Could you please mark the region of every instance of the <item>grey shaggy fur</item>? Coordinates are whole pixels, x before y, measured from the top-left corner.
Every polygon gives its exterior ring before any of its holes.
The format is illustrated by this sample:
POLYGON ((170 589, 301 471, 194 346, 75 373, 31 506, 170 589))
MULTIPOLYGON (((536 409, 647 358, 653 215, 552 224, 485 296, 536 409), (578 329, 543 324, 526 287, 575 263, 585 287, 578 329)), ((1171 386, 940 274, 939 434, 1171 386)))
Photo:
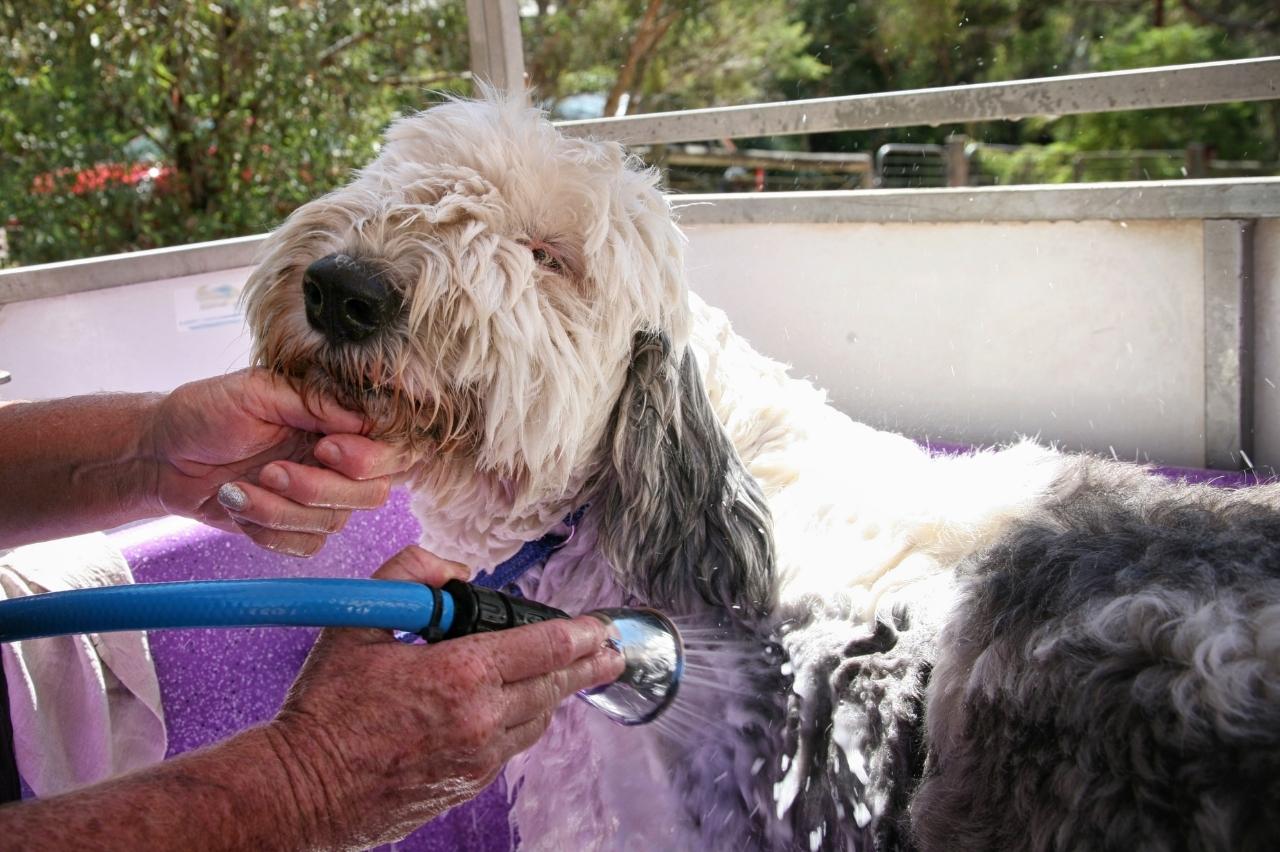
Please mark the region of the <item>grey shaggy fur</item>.
POLYGON ((780 636, 763 631, 758 618, 774 607, 774 552, 767 506, 755 480, 747 473, 711 407, 692 354, 673 352, 664 334, 637 334, 627 380, 613 413, 608 463, 592 494, 591 505, 601 507, 601 548, 635 598, 681 614, 684 625, 723 630, 728 654, 710 653, 720 672, 717 687, 685 681, 679 711, 710 722, 698 742, 689 742, 672 780, 683 791, 690 818, 701 829, 707 848, 830 849, 906 849, 905 815, 910 793, 922 771, 921 703, 937 627, 931 621, 915 625, 905 610, 895 614, 893 621, 858 627, 836 618, 821 624, 783 625, 780 636), (784 642, 821 646, 820 686, 800 698, 786 672, 784 642), (804 764, 803 792, 782 820, 775 813, 776 788, 793 760, 804 764), (868 765, 861 775, 845 761, 832 733, 835 719, 854 731, 868 765), (858 807, 874 801, 881 818, 869 824, 856 818, 858 807), (726 719, 724 690, 737 691, 736 717, 726 719))
POLYGON ((1053 499, 993 548, 963 568, 970 585, 941 640, 927 707, 929 760, 925 778, 911 806, 914 835, 921 850, 1264 850, 1280 844, 1280 485, 1232 491, 1170 483, 1128 466, 1081 457, 1053 499))
POLYGON ((923 770, 923 699, 936 639, 936 625, 915 622, 907 609, 898 609, 890 619, 869 625, 833 620, 808 625, 783 640, 794 653, 802 643, 805 658, 821 657, 810 688, 787 695, 787 741, 782 751, 803 766, 802 792, 787 817, 794 848, 893 852, 911 848, 906 818, 910 795, 923 770), (864 762, 855 768, 847 756, 844 746, 851 746, 864 762), (839 731, 847 732, 852 742, 839 743, 839 731))
POLYGON ((590 501, 601 510, 600 548, 610 560, 624 588, 656 605, 681 613, 716 605, 741 621, 770 611, 775 598, 773 541, 768 510, 758 483, 746 470, 711 407, 695 359, 688 351, 674 353, 665 334, 642 332, 636 335, 626 383, 610 417, 608 459, 590 501))

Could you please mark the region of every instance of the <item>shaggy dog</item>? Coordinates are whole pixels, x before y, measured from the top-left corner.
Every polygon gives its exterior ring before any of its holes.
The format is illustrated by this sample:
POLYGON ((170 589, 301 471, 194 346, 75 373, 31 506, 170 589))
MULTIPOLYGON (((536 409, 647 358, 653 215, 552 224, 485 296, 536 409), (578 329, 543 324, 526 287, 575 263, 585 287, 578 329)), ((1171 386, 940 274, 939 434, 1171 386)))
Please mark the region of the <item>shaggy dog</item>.
POLYGON ((485 572, 585 507, 569 542, 519 581, 524 594, 570 611, 644 602, 674 614, 689 641, 689 671, 676 704, 652 726, 620 728, 580 701, 563 705, 546 737, 507 768, 522 845, 541 850, 948 849, 1264 849, 1280 836, 1280 487, 1222 491, 1163 481, 1139 469, 1022 444, 997 452, 938 458, 906 439, 856 424, 733 333, 725 317, 686 292, 680 236, 653 173, 628 161, 619 145, 564 138, 534 110, 493 96, 482 102, 452 102, 392 125, 378 158, 348 186, 302 207, 273 235, 246 292, 258 362, 369 414, 380 435, 419 454, 412 486, 426 548, 485 572))

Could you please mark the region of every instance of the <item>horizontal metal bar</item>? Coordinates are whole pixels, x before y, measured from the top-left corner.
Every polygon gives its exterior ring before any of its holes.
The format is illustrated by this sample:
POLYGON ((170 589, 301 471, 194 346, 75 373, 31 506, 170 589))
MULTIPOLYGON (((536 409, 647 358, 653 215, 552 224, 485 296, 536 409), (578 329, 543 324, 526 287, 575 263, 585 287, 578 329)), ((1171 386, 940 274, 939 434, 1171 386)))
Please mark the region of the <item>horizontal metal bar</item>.
POLYGON ((906 223, 1119 220, 1190 220, 1232 218, 1280 218, 1280 178, 1247 178, 999 187, 706 194, 668 197, 682 225, 808 223, 813 224, 902 222, 906 223))
POLYGON ((1028 80, 683 111, 558 123, 566 134, 616 140, 628 144, 662 143, 960 123, 991 120, 1016 120, 1030 116, 1052 116, 1275 99, 1280 97, 1280 56, 1251 59, 1084 74, 1028 80))
POLYGON ((872 169, 872 157, 867 154, 828 154, 745 149, 736 151, 718 150, 689 151, 669 149, 657 161, 664 165, 707 167, 727 167, 738 166, 751 169, 758 168, 787 171, 819 171, 831 173, 864 174, 872 169))
MULTIPOLYGON (((947 222, 987 221, 1187 219, 1280 219, 1280 178, 1223 179, 967 188, 668 195, 683 225, 766 223, 947 222)), ((166 279, 251 265, 266 234, 0 271, 0 304, 166 279)))
POLYGON ((24 267, 0 271, 0 304, 61 295, 172 278, 252 265, 257 251, 267 235, 254 235, 237 238, 24 267))

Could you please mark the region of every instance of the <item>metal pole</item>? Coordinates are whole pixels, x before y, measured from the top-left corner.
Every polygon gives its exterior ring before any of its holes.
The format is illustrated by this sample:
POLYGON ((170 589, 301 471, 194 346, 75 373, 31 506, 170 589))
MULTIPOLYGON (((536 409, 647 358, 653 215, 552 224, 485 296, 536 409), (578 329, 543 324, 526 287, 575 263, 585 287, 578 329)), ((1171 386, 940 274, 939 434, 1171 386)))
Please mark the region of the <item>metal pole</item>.
POLYGON ((959 187, 968 186, 970 182, 970 173, 968 157, 966 150, 969 139, 965 134, 953 134, 948 136, 945 141, 945 148, 947 185, 951 187, 959 187))
POLYGON ((525 76, 522 41, 520 30, 518 0, 466 0, 471 58, 471 69, 474 79, 485 82, 499 90, 509 92, 525 92, 525 76))
POLYGON ((1251 469, 1253 394, 1252 364, 1253 354, 1253 247, 1254 221, 1222 219, 1204 222, 1205 466, 1217 469, 1251 469))

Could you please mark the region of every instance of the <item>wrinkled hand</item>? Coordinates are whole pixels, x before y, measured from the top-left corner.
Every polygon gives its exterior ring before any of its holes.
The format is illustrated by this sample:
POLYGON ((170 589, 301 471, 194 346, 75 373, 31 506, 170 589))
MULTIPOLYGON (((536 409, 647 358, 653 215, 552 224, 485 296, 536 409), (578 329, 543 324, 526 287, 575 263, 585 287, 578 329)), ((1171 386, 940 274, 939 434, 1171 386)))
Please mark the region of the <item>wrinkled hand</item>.
MULTIPOLYGON (((397 839, 436 815, 484 790, 509 758, 532 745, 545 730, 557 705, 574 692, 617 679, 623 668, 622 656, 604 645, 604 627, 593 618, 549 621, 496 633, 473 635, 428 646, 400 644, 385 630, 333 629, 322 632, 272 728, 286 745, 283 757, 294 773, 294 794, 305 798, 321 823, 318 845, 359 843, 362 848, 397 839)), ((393 557, 373 576, 442 586, 449 578, 467 579, 467 570, 412 546, 393 557)))
POLYGON ((190 517, 222 529, 242 531, 263 547, 295 555, 311 555, 345 525, 352 509, 373 509, 385 503, 393 475, 409 464, 399 451, 362 436, 363 418, 326 400, 310 412, 299 395, 283 380, 266 371, 254 369, 180 386, 159 404, 151 429, 153 451, 160 462, 155 495, 162 511, 190 517))

